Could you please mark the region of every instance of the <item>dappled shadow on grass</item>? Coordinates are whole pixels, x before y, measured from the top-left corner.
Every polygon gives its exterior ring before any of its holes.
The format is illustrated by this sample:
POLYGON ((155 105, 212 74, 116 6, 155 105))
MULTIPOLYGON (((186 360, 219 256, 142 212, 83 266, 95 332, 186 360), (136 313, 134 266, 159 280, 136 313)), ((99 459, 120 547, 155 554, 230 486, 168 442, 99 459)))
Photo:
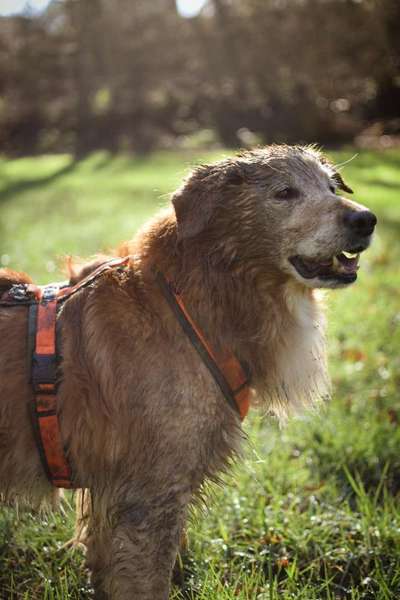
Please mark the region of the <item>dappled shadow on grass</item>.
POLYGON ((196 587, 193 583, 196 572, 196 561, 189 551, 185 551, 178 555, 174 567, 172 577, 172 584, 176 590, 180 592, 180 596, 182 600, 194 600, 196 597, 196 587))
POLYGON ((398 219, 389 218, 387 214, 379 216, 379 228, 383 228, 387 230, 387 231, 391 236, 395 236, 397 243, 400 239, 400 215, 398 219))
MULTIPOLYGON (((237 556, 237 539, 233 536, 218 557, 214 555, 211 566, 208 559, 200 559, 188 554, 183 562, 183 569, 189 569, 183 582, 174 582, 174 598, 181 600, 192 600, 219 597, 219 590, 231 590, 232 596, 224 593, 223 597, 258 598, 276 600, 282 597, 322 600, 362 598, 364 600, 376 600, 380 593, 379 568, 394 581, 397 571, 397 560, 394 556, 394 549, 390 547, 375 549, 365 539, 357 521, 350 519, 340 520, 340 516, 334 511, 325 515, 327 519, 333 519, 331 546, 327 547, 323 539, 313 538, 305 545, 297 544, 295 540, 288 539, 283 536, 266 537, 262 545, 252 537, 239 541, 247 547, 237 556), (211 569, 215 574, 207 584, 207 595, 204 586, 211 569), (301 591, 312 590, 309 596, 301 591), (242 596, 245 587, 247 594, 242 596)), ((396 598, 395 584, 387 598, 396 598)))
POLYGON ((398 182, 393 181, 389 181, 388 179, 379 178, 376 178, 372 179, 368 179, 368 183, 370 186, 370 184, 378 187, 382 187, 387 189, 396 190, 400 191, 400 186, 398 182))
POLYGON ((28 190, 34 190, 52 183, 61 177, 71 173, 75 170, 78 164, 78 161, 72 160, 72 161, 53 173, 44 177, 31 179, 24 179, 10 184, 0 191, 0 204, 6 202, 11 199, 16 195, 24 192, 28 190))
POLYGON ((376 167, 377 161, 377 156, 379 162, 379 157, 381 157, 383 162, 397 169, 400 169, 400 154, 398 150, 390 150, 386 151, 382 151, 382 153, 376 153, 371 157, 376 159, 372 162, 376 167))
POLYGON ((93 166, 93 171, 98 171, 105 168, 110 164, 113 159, 114 158, 110 155, 112 154, 105 153, 100 155, 93 166))
POLYGON ((84 565, 84 557, 81 551, 65 543, 71 536, 70 525, 61 513, 41 514, 26 512, 17 512, 10 508, 1 508, 0 513, 0 600, 25 597, 31 600, 41 600, 45 598, 68 598, 72 600, 88 600, 93 598, 93 590, 89 582, 89 574, 84 565))

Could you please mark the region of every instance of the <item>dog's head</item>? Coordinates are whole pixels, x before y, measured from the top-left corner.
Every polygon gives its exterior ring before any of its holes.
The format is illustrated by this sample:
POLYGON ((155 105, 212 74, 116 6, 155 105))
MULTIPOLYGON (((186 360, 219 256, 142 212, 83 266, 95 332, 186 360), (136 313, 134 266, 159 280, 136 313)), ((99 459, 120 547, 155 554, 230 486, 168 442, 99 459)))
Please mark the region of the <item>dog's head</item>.
POLYGON ((292 277, 309 287, 342 287, 355 281, 357 277, 359 254, 369 246, 376 222, 376 216, 363 206, 342 196, 340 192, 352 193, 338 172, 320 152, 311 147, 272 146, 240 154, 235 158, 197 168, 173 196, 173 202, 176 214, 179 240, 185 246, 207 254, 208 260, 213 259, 217 262, 263 267, 287 277, 292 277))

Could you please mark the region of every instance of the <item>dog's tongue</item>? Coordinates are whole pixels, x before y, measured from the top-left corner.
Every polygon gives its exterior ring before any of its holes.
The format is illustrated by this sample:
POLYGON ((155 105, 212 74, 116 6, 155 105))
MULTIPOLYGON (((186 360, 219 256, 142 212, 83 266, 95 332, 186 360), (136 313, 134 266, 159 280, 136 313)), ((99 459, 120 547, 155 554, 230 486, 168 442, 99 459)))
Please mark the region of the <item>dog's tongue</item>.
POLYGON ((332 259, 328 259, 324 261, 318 261, 311 259, 301 258, 299 257, 295 262, 299 263, 305 270, 306 275, 309 277, 314 277, 319 275, 323 275, 328 269, 332 267, 332 259))

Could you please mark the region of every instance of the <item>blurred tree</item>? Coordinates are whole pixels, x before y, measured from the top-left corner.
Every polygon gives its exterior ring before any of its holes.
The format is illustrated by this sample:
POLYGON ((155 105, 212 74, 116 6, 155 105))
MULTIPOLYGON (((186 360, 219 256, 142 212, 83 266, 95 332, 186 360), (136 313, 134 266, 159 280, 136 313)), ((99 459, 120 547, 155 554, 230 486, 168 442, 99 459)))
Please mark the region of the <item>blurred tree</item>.
POLYGON ((386 54, 386 60, 376 70, 376 80, 377 90, 376 101, 373 108, 372 116, 399 117, 400 108, 400 4, 399 0, 385 0, 384 2, 377 0, 373 3, 373 13, 376 20, 380 25, 381 29, 381 44, 383 48, 382 54, 386 54))
POLYGON ((0 19, 0 145, 4 152, 19 154, 47 151, 73 151, 78 159, 97 148, 146 152, 158 146, 170 147, 177 139, 203 129, 213 129, 224 145, 242 144, 252 139, 251 131, 266 141, 313 141, 333 143, 352 139, 371 119, 396 122, 400 109, 400 37, 398 33, 400 2, 396 0, 211 0, 195 18, 183 19, 177 12, 174 0, 113 0, 54 0, 42 16, 27 15, 0 19))
POLYGON ((92 109, 92 101, 97 81, 103 70, 102 41, 102 5, 101 0, 65 0, 64 7, 69 19, 72 51, 71 55, 75 102, 74 112, 75 148, 75 155, 78 159, 84 156, 97 146, 96 129, 97 125, 95 116, 92 109))

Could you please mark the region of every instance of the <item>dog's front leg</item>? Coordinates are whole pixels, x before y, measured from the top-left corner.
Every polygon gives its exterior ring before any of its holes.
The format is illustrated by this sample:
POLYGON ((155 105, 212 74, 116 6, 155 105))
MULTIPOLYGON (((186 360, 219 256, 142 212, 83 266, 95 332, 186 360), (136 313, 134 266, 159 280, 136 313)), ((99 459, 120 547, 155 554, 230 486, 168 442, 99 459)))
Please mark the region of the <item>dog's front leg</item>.
POLYGON ((117 600, 168 600, 171 574, 176 557, 183 526, 187 499, 185 494, 178 495, 174 492, 161 494, 147 500, 131 499, 113 505, 110 498, 105 504, 104 499, 94 496, 90 513, 86 543, 88 547, 88 563, 92 571, 92 579, 98 599, 117 600))

